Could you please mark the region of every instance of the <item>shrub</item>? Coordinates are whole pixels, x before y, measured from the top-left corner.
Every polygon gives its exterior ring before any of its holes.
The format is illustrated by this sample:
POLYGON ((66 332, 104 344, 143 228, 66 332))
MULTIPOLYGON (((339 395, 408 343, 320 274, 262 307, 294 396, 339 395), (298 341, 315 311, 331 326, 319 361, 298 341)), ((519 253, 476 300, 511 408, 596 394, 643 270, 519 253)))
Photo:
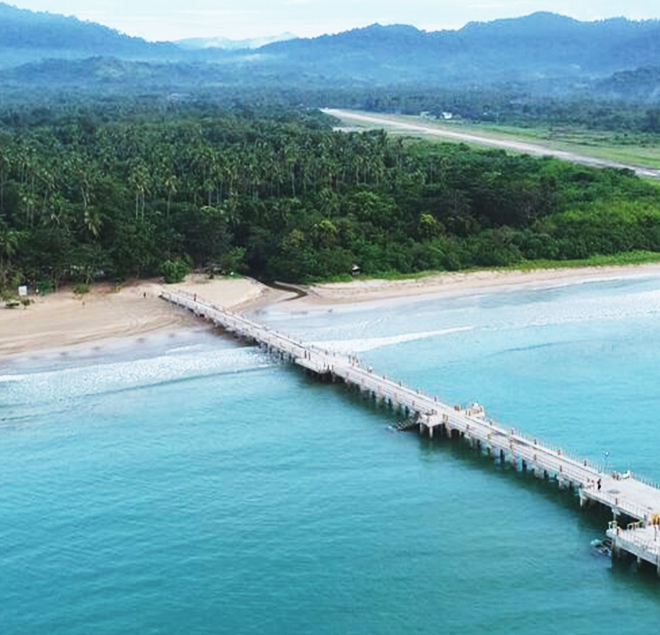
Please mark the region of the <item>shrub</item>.
POLYGON ((74 294, 79 295, 84 295, 90 292, 92 286, 88 283, 78 282, 80 283, 75 283, 72 287, 74 294))
POLYGON ((190 273, 191 269, 189 263, 181 257, 174 260, 167 260, 161 264, 160 271, 165 283, 172 284, 180 282, 190 273))
POLYGON ((37 284, 37 292, 41 297, 53 291, 53 286, 50 280, 40 280, 37 284))

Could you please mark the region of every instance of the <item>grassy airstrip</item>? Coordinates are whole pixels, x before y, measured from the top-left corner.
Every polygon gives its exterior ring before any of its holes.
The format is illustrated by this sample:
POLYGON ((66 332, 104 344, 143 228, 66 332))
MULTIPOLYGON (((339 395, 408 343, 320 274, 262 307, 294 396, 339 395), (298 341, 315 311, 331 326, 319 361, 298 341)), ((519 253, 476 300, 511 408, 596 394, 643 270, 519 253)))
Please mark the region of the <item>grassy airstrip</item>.
MULTIPOLYGON (((474 124, 462 121, 442 122, 426 116, 396 115, 364 112, 359 114, 377 116, 383 123, 377 124, 356 121, 347 116, 344 123, 357 130, 384 128, 391 134, 408 137, 418 137, 439 142, 467 143, 450 137, 443 138, 420 131, 407 130, 387 125, 387 122, 420 125, 439 131, 480 136, 485 140, 532 144, 540 147, 639 167, 660 169, 660 136, 651 134, 585 130, 566 126, 558 127, 542 126, 526 128, 520 127, 474 124)), ((480 144, 467 142, 472 147, 484 147, 480 144)))

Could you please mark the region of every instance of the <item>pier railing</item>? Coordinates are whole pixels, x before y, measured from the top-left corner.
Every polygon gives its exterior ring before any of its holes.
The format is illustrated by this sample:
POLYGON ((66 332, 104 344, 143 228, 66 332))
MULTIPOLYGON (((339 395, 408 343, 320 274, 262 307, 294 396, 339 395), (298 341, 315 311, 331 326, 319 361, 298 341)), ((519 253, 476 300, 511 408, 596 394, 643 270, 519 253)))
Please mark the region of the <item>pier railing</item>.
POLYGON ((447 404, 419 389, 412 389, 401 382, 382 376, 360 363, 355 356, 325 350, 269 328, 246 317, 211 305, 191 294, 164 291, 161 296, 170 302, 188 309, 239 336, 252 339, 270 351, 283 355, 312 372, 340 378, 347 384, 355 386, 375 398, 404 409, 415 415, 420 427, 430 435, 437 429, 450 434, 454 430, 471 443, 478 444, 487 451, 500 453, 501 457, 517 467, 520 463, 540 475, 555 477, 560 484, 572 486, 580 490, 580 502, 594 501, 611 508, 616 516, 623 515, 645 522, 652 515, 660 512, 660 487, 648 480, 628 473, 625 478, 615 473, 607 473, 602 466, 512 428, 507 428, 472 409, 464 410, 447 404))

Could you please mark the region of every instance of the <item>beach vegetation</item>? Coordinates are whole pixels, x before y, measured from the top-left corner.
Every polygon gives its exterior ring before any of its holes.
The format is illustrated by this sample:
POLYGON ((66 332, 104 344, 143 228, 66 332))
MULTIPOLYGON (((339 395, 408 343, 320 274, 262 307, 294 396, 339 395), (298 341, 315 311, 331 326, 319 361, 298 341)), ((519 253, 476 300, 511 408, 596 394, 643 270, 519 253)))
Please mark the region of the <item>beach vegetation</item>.
POLYGON ((36 286, 37 294, 40 296, 44 296, 54 291, 54 287, 52 281, 46 279, 42 279, 37 281, 36 286))
POLYGON ((178 258, 173 260, 166 260, 161 264, 160 273, 163 279, 166 284, 173 284, 182 282, 191 271, 189 262, 184 258, 178 258))
POLYGON ((72 285, 72 290, 74 294, 79 296, 87 294, 91 291, 91 284, 84 282, 77 282, 72 285))
POLYGON ((660 253, 660 188, 625 169, 595 169, 547 158, 388 136, 382 131, 334 132, 332 119, 307 108, 224 106, 201 102, 169 104, 164 110, 138 104, 93 104, 1 117, 2 133, 3 196, 0 200, 0 286, 7 289, 18 276, 41 292, 66 282, 89 284, 97 279, 115 280, 160 275, 168 282, 179 282, 193 269, 216 275, 236 274, 292 282, 349 279, 355 265, 363 276, 405 276, 427 271, 457 271, 477 268, 524 267, 535 262, 573 262, 630 253, 660 253))

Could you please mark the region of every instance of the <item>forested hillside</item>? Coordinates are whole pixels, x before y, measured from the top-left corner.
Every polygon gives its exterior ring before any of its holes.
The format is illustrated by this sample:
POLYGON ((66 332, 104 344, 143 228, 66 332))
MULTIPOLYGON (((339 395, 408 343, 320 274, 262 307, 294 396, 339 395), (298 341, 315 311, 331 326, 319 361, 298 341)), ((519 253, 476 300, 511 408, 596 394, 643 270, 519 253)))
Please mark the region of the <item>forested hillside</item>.
POLYGON ((325 116, 312 112, 230 109, 209 105, 172 105, 159 111, 125 104, 121 108, 105 107, 40 111, 20 117, 9 114, 0 117, 0 286, 11 287, 22 281, 45 284, 163 273, 174 278, 191 266, 249 273, 256 277, 297 281, 347 275, 355 263, 367 274, 504 265, 541 258, 568 259, 640 249, 660 251, 660 190, 625 171, 587 169, 559 162, 451 145, 407 144, 379 133, 334 133, 325 116))
POLYGON ((653 67, 646 67, 631 71, 624 71, 614 74, 611 78, 595 83, 594 92, 600 96, 623 101, 653 104, 657 107, 660 102, 660 65, 653 67))
POLYGON ((62 16, 20 10, 0 2, 0 106, 14 104, 21 114, 32 103, 48 104, 66 102, 74 92, 78 101, 147 101, 154 103, 214 101, 227 107, 239 103, 279 105, 285 107, 346 108, 408 114, 427 113, 434 117, 446 112, 468 122, 520 126, 566 126, 635 134, 635 141, 652 145, 656 140, 638 136, 660 134, 660 110, 658 103, 660 56, 660 21, 632 21, 624 19, 582 22, 550 13, 484 23, 472 23, 456 31, 425 32, 407 25, 374 26, 312 39, 294 39, 271 44, 252 51, 225 51, 215 48, 188 50, 171 43, 152 44, 99 25, 62 16))
MULTIPOLYGON (((621 18, 594 22, 583 22, 551 13, 540 12, 525 17, 470 24, 458 30, 427 32, 408 25, 373 26, 311 39, 292 39, 267 45, 252 51, 223 51, 217 48, 192 48, 169 43, 156 44, 127 36, 106 27, 64 16, 26 11, 0 3, 0 68, 14 67, 23 63, 55 59, 65 60, 94 57, 160 62, 221 62, 233 83, 243 85, 285 79, 289 86, 340 84, 344 86, 409 84, 413 82, 436 85, 482 86, 521 81, 540 90, 552 90, 556 82, 565 89, 567 80, 589 81, 623 71, 660 65, 660 20, 632 21, 621 18)), ((174 77, 169 86, 174 89, 178 83, 174 77)), ((210 76, 219 69, 208 68, 210 76)))
POLYGON ((526 17, 501 20, 487 23, 472 23, 456 31, 425 32, 410 26, 386 26, 376 25, 335 35, 276 43, 261 48, 259 52, 270 57, 269 64, 282 66, 293 65, 304 71, 335 78, 376 81, 389 84, 414 81, 461 84, 475 82, 484 85, 505 81, 528 81, 542 78, 589 77, 606 76, 617 71, 660 63, 660 21, 633 22, 622 18, 593 22, 582 22, 555 14, 540 12, 526 17))
POLYGON ((71 59, 96 55, 107 55, 135 59, 165 59, 178 54, 178 47, 168 43, 152 44, 140 38, 131 37, 104 26, 61 15, 20 9, 5 3, 0 3, 0 68, 6 68, 27 62, 50 58, 71 59))

